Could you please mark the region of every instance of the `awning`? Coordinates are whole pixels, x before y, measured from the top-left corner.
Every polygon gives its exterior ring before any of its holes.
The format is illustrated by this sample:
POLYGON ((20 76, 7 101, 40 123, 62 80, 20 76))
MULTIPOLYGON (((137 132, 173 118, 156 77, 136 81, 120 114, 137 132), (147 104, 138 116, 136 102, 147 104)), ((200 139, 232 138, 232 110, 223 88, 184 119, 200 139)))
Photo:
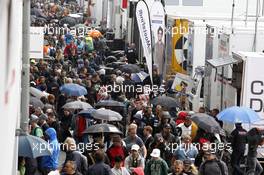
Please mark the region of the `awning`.
POLYGON ((239 61, 231 57, 229 58, 222 58, 212 59, 206 60, 206 64, 207 63, 213 67, 215 68, 224 66, 232 64, 235 64, 239 62, 239 61))

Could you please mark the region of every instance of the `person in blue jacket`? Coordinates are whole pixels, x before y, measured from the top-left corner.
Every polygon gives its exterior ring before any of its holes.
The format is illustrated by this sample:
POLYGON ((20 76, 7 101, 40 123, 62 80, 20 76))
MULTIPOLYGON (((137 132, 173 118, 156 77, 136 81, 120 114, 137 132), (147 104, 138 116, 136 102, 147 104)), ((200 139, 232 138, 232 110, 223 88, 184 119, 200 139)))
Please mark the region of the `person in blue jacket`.
POLYGON ((47 174, 51 171, 57 170, 59 165, 59 161, 60 147, 57 138, 56 130, 53 128, 48 128, 45 132, 45 137, 48 142, 49 146, 49 150, 51 151, 51 155, 41 157, 41 165, 40 163, 41 169, 43 174, 47 174))

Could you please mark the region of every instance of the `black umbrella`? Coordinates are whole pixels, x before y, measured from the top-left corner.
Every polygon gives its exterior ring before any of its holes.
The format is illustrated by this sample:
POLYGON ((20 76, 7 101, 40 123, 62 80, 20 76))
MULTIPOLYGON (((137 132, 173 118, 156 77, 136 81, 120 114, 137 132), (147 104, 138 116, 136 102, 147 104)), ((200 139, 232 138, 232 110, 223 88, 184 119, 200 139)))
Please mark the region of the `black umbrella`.
POLYGON ((84 133, 89 134, 104 133, 111 133, 122 134, 122 133, 116 126, 109 124, 104 124, 106 123, 102 124, 93 125, 87 128, 83 133, 86 134, 84 133))
POLYGON ((108 109, 102 108, 101 108, 97 110, 91 113, 91 114, 95 120, 96 119, 110 121, 120 121, 122 120, 122 116, 118 113, 114 111, 108 109))
POLYGON ((100 101, 94 106, 99 107, 124 107, 124 104, 120 102, 112 100, 102 100, 100 101))
POLYGON ((180 107, 180 106, 177 100, 171 97, 165 96, 160 96, 158 97, 157 97, 151 100, 151 103, 156 106, 156 105, 160 105, 164 107, 171 108, 175 108, 173 107, 177 108, 180 107))
POLYGON ((20 130, 18 130, 16 134, 17 137, 18 135, 18 156, 25 157, 34 158, 49 155, 51 155, 51 151, 49 149, 48 143, 44 140, 38 137, 26 134, 26 133, 20 130))
POLYGON ((41 107, 39 108, 43 109, 44 107, 44 105, 41 100, 35 97, 30 97, 30 105, 31 105, 35 108, 41 107))
POLYGON ((63 17, 60 21, 61 26, 62 25, 67 24, 71 27, 75 26, 77 22, 75 18, 68 16, 63 17))
POLYGON ((197 126, 206 131, 207 132, 211 133, 215 133, 223 135, 225 135, 225 133, 224 131, 219 124, 213 117, 208 115, 204 113, 197 113, 193 115, 192 115, 190 119, 197 124, 197 126))
POLYGON ((129 74, 134 73, 139 73, 141 71, 140 67, 134 64, 124 64, 126 65, 121 65, 120 68, 121 71, 127 73, 131 73, 129 74))
POLYGON ((117 62, 117 58, 114 56, 108 56, 105 60, 106 65, 108 63, 117 62))

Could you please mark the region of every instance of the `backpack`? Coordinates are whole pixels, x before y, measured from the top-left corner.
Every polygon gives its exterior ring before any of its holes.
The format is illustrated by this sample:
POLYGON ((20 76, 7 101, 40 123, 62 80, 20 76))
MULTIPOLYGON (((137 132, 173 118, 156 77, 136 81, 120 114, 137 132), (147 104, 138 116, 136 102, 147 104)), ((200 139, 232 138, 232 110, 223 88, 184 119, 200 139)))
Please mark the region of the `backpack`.
MULTIPOLYGON (((220 169, 221 173, 221 175, 224 175, 225 173, 224 167, 222 163, 221 164, 220 160, 215 160, 215 161, 220 169)), ((203 170, 204 173, 205 171, 205 164, 207 163, 204 163, 202 168, 203 170)))
POLYGON ((92 37, 89 37, 89 36, 85 38, 86 50, 86 51, 91 52, 94 50, 94 46, 92 37))

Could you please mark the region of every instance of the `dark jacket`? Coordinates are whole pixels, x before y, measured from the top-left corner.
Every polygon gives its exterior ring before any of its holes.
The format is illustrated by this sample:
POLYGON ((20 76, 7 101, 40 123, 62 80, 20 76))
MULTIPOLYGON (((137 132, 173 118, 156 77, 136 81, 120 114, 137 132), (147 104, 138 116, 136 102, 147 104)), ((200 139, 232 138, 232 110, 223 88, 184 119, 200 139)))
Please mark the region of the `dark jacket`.
POLYGON ((222 161, 215 159, 213 160, 208 160, 202 163, 199 169, 199 175, 228 175, 228 169, 225 163, 222 161))
POLYGON ((98 162, 100 163, 97 163, 93 165, 90 167, 89 167, 88 171, 88 175, 112 175, 112 172, 110 166, 102 162, 98 162))
POLYGON ((64 164, 68 161, 70 160, 71 161, 75 161, 75 163, 77 167, 77 171, 83 174, 86 174, 88 169, 88 167, 87 158, 78 151, 69 151, 67 152, 66 153, 66 158, 64 164))
POLYGON ((232 139, 232 143, 231 141, 232 148, 234 152, 244 152, 245 150, 245 148, 247 140, 247 131, 240 126, 239 127, 235 127, 237 128, 231 133, 232 139))

